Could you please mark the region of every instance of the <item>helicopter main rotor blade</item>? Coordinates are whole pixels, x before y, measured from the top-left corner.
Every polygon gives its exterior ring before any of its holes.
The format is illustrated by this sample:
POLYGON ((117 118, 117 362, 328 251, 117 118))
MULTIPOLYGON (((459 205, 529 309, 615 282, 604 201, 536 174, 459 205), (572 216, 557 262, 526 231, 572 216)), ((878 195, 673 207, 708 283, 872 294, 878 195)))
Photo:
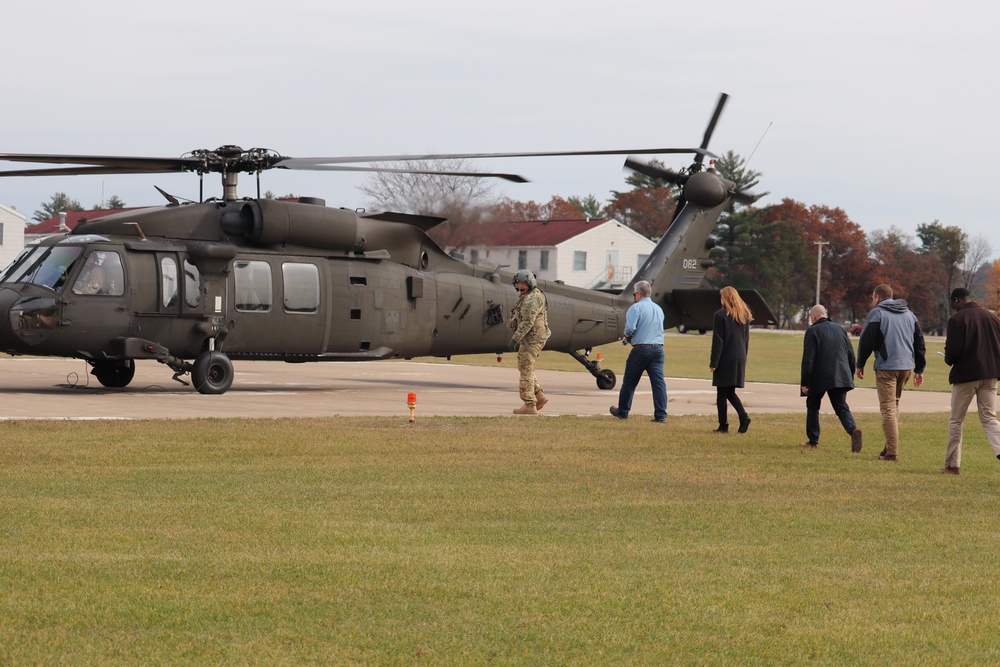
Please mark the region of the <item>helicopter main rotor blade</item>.
POLYGON ((432 160, 491 158, 538 157, 581 156, 648 154, 687 154, 691 153, 713 157, 718 157, 707 150, 697 148, 652 148, 648 149, 620 149, 588 151, 517 152, 503 153, 447 153, 443 154, 355 156, 296 158, 285 158, 276 162, 274 166, 302 169, 314 168, 319 165, 367 162, 386 162, 432 160))
POLYGON ((516 174, 512 174, 488 172, 479 172, 391 168, 370 167, 322 164, 309 166, 298 166, 294 165, 288 166, 284 163, 277 165, 278 169, 325 171, 358 172, 380 172, 455 176, 477 178, 498 178, 517 183, 528 183, 528 179, 516 174))
MULTIPOLYGON (((717 123, 728 99, 728 94, 721 93, 713 115, 707 128, 701 146, 702 150, 706 150, 717 123)), ((699 153, 695 158, 695 162, 699 164, 703 163, 703 154, 699 153)))
POLYGON ((0 177, 23 176, 53 176, 76 175, 119 174, 137 174, 168 173, 185 170, 181 169, 164 169, 130 168, 101 166, 87 166, 85 167, 68 167, 10 170, 0 170, 0 177))
MULTIPOLYGON (((99 173, 158 173, 178 172, 197 169, 199 161, 193 158, 170 158, 115 156, 78 155, 0 153, 0 161, 23 162, 33 163, 91 165, 103 167, 105 171, 99 173)), ((61 174, 72 174, 72 171, 62 171, 61 174)), ((48 175, 39 171, 36 175, 48 175)), ((97 172, 82 171, 81 173, 98 173, 97 172)))

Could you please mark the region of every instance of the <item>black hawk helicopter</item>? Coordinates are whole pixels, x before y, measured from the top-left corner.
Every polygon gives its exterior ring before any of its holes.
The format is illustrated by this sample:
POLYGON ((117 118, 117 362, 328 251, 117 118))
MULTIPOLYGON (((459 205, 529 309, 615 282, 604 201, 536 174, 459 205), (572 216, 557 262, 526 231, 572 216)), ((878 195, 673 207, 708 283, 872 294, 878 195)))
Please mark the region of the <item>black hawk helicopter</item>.
MULTIPOLYGON (((589 359, 590 348, 620 339, 634 282, 647 279, 665 313, 664 328, 704 321, 719 307, 718 291, 698 289, 709 266, 713 226, 731 199, 752 200, 704 164, 709 140, 727 99, 722 94, 700 147, 594 151, 291 158, 267 149, 244 150, 235 146, 195 151, 179 158, 22 154, 0 154, 0 161, 84 165, 0 171, 0 177, 84 174, 140 174, 196 171, 202 180, 202 202, 182 204, 168 194, 166 206, 122 212, 83 222, 70 232, 32 242, 0 275, 0 351, 15 355, 57 356, 84 359, 102 386, 123 388, 133 379, 136 359, 154 359, 168 366, 180 382, 186 374, 202 394, 223 394, 233 384, 233 360, 356 361, 503 352, 510 336, 504 322, 519 295, 511 286, 513 274, 467 264, 446 254, 425 232, 444 218, 392 213, 367 213, 326 206, 322 200, 303 197, 294 203, 259 197, 260 174, 267 169, 394 171, 523 180, 519 175, 384 168, 383 163, 436 159, 689 153, 695 155, 693 165, 678 173, 628 157, 625 167, 681 186, 677 212, 650 256, 621 294, 610 294, 542 280, 538 284, 547 296, 552 334, 545 349, 569 353, 595 376, 600 389, 613 389, 616 375, 589 359), (206 173, 221 173, 223 198, 203 200, 203 178, 206 173), (257 174, 258 197, 239 199, 236 184, 240 173, 257 174)), ((755 291, 743 292, 759 323, 774 324, 774 315, 755 291)))

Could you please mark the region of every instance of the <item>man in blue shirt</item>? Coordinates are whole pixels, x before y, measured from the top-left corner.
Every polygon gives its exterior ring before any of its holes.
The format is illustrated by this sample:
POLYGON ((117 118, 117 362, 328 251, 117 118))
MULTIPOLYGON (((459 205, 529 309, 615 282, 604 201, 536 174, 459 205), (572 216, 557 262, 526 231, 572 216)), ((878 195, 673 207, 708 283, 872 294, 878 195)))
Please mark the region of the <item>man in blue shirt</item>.
POLYGON ((610 414, 623 420, 628 418, 634 393, 644 371, 648 375, 652 390, 654 409, 654 422, 664 423, 667 417, 667 393, 663 374, 664 354, 663 346, 664 336, 664 314, 660 306, 650 300, 651 287, 648 281, 640 281, 635 284, 633 296, 636 302, 627 310, 624 333, 626 341, 631 342, 632 349, 627 359, 617 407, 610 407, 610 414))

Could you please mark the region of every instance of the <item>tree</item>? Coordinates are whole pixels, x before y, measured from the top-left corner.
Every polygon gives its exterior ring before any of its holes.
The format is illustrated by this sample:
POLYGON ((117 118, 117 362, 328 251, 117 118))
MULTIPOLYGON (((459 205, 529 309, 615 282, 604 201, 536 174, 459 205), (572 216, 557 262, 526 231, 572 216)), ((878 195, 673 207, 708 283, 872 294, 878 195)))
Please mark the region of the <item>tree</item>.
MULTIPOLYGON (((626 226, 650 238, 656 238, 663 234, 673 217, 676 207, 677 189, 674 185, 663 180, 632 172, 626 179, 626 183, 632 186, 633 190, 622 192, 612 190, 612 196, 604 210, 603 215, 617 220, 626 226)), ((651 159, 650 164, 664 168, 663 162, 651 159)))
POLYGON ((798 223, 780 218, 769 221, 765 210, 749 209, 738 214, 745 220, 739 226, 741 230, 738 240, 740 249, 736 265, 732 269, 733 285, 737 287, 752 287, 758 289, 767 301, 777 318, 779 328, 787 328, 800 320, 807 307, 812 301, 813 281, 802 279, 815 264, 815 256, 798 223))
MULTIPOLYGON (((751 215, 747 215, 750 206, 731 199, 716 224, 713 233, 719 245, 712 253, 717 262, 717 267, 709 281, 720 286, 731 284, 737 285, 744 281, 742 277, 730 273, 736 265, 741 264, 741 255, 745 252, 753 253, 741 243, 740 239, 748 240, 749 236, 741 226, 756 219, 751 215)), ((729 151, 716 160, 713 165, 717 173, 724 178, 733 182, 736 190, 748 190, 758 185, 760 173, 746 168, 745 160, 733 151, 729 151)), ((756 200, 767 194, 756 195, 756 200)))
POLYGON ((977 294, 984 273, 981 269, 993 252, 992 246, 985 234, 980 234, 968 240, 968 251, 960 267, 963 285, 972 294, 977 294))
MULTIPOLYGON (((489 179, 472 176, 459 176, 434 173, 417 173, 389 171, 375 171, 358 187, 368 197, 371 207, 419 215, 439 216, 448 219, 435 232, 435 238, 449 238, 452 246, 458 250, 466 246, 468 241, 456 237, 455 232, 464 228, 467 223, 479 222, 498 201, 494 185, 489 179)), ((436 172, 479 172, 462 159, 428 161, 420 160, 408 162, 406 168, 417 171, 436 172)), ((399 168, 391 165, 375 165, 390 169, 399 168)))
MULTIPOLYGON (((731 150, 715 160, 714 167, 718 174, 729 181, 733 182, 737 191, 750 191, 759 184, 761 173, 754 170, 749 170, 746 166, 746 161, 738 154, 731 150)), ((746 206, 734 200, 730 200, 728 211, 732 212, 739 206, 746 206)), ((764 192, 754 195, 755 201, 770 193, 764 192)))
POLYGON ((584 211, 572 202, 573 198, 567 200, 554 195, 547 204, 539 204, 533 200, 523 202, 506 197, 500 202, 491 208, 488 213, 488 219, 492 221, 504 222, 527 221, 560 220, 579 220, 589 216, 584 211))
POLYGON ((937 263, 929 266, 937 270, 928 276, 930 284, 935 285, 936 303, 925 316, 922 326, 942 332, 950 313, 949 309, 950 291, 957 285, 960 274, 960 267, 964 263, 969 250, 968 235, 958 226, 943 226, 938 220, 931 223, 924 223, 917 226, 917 235, 922 243, 921 254, 935 258, 937 263))
POLYGON ((70 199, 66 193, 62 192, 56 192, 51 197, 50 201, 41 204, 41 209, 35 211, 32 219, 38 222, 41 222, 57 216, 60 212, 77 211, 84 210, 78 200, 70 199))
MULTIPOLYGON (((867 284, 872 265, 869 255, 866 236, 860 226, 852 221, 842 209, 816 205, 806 208, 797 202, 803 213, 800 219, 807 242, 812 247, 814 258, 818 250, 821 254, 820 299, 827 307, 833 319, 846 319, 853 321, 860 319, 859 313, 866 312, 870 304, 871 285, 867 284)), ((782 205, 791 205, 791 201, 786 199, 782 205)))
POLYGON ((113 195, 105 202, 99 203, 93 206, 91 210, 111 210, 122 209, 126 207, 125 202, 115 195, 113 195))
MULTIPOLYGON (((467 176, 444 175, 435 173, 404 173, 393 171, 375 171, 358 187, 374 206, 405 213, 424 215, 466 214, 496 204, 495 185, 486 178, 467 176)), ((427 161, 421 160, 408 162, 406 168, 418 171, 476 173, 476 169, 466 163, 465 159, 427 161)), ((374 165, 385 169, 396 168, 388 165, 374 165)))
POLYGON ((581 211, 589 218, 598 218, 602 216, 601 204, 592 193, 582 199, 576 196, 572 196, 567 199, 567 202, 581 211))
POLYGON ((987 308, 995 312, 1000 312, 1000 260, 994 260, 989 266, 986 271, 983 288, 984 295, 982 298, 982 305, 987 308))
POLYGON ((901 298, 907 301, 910 309, 917 315, 923 328, 930 328, 938 323, 936 290, 928 276, 936 275, 939 271, 939 260, 932 255, 920 252, 914 239, 904 234, 894 226, 887 231, 875 231, 869 238, 869 250, 873 263, 869 281, 872 287, 879 284, 887 284, 893 289, 895 298, 901 298))

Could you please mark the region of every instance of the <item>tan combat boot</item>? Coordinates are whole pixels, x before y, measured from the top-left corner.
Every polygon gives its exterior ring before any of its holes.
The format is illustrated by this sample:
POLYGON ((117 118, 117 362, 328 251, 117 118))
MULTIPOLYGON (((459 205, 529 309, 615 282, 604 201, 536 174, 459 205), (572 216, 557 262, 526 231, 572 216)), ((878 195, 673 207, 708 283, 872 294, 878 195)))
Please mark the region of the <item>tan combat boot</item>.
POLYGON ((537 411, 543 408, 545 404, 549 401, 543 392, 539 392, 535 394, 535 407, 537 411))
POLYGON ((531 404, 525 404, 520 408, 513 410, 513 414, 524 415, 536 415, 537 411, 535 405, 531 404))

